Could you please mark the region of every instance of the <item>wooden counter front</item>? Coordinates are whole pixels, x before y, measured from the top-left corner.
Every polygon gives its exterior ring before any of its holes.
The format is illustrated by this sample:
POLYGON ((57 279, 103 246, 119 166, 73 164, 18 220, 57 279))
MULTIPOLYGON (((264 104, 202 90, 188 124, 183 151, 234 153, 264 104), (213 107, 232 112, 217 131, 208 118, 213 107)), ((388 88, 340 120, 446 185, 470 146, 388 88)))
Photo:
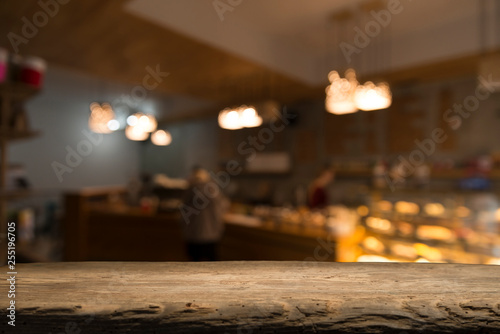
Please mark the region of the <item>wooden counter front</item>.
MULTIPOLYGON (((125 208, 115 208, 105 205, 90 205, 80 197, 67 196, 66 201, 67 212, 65 223, 66 261, 188 261, 182 233, 182 218, 179 212, 156 214, 147 214, 137 209, 125 208)), ((250 226, 227 219, 224 236, 221 242, 219 252, 221 260, 253 260, 330 261, 354 261, 357 255, 355 246, 361 238, 363 231, 358 229, 353 236, 346 238, 335 237, 322 228, 267 222, 250 226)))

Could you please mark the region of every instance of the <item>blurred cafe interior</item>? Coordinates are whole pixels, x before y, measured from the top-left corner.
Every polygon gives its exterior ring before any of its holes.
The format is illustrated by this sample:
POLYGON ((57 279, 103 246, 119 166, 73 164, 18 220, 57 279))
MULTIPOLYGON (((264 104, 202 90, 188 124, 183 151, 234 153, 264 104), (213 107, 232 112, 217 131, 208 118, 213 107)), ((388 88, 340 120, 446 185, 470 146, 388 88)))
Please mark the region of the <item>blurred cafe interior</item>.
POLYGON ((197 252, 209 252, 209 260, 278 260, 346 262, 426 262, 500 265, 500 0, 344 0, 200 1, 150 0, 108 1, 28 0, 0 2, 0 190, 2 265, 6 258, 6 234, 15 222, 17 262, 94 261, 198 261, 197 252), (215 224, 192 232, 206 220, 215 224), (206 243, 214 247, 188 247, 206 243))

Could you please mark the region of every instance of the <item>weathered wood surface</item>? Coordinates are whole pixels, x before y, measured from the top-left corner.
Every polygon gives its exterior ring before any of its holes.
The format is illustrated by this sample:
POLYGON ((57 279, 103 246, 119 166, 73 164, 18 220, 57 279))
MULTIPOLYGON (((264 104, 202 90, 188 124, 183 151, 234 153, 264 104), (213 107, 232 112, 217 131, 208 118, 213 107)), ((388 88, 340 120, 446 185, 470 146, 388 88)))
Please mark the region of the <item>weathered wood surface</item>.
MULTIPOLYGON (((83 262, 79 263, 27 264, 17 266, 16 297, 16 328, 6 325, 7 292, 8 287, 4 279, 0 284, 1 291, 0 314, 2 320, 2 333, 261 333, 500 333, 500 267, 475 265, 382 263, 378 264, 292 262, 141 263, 134 262, 83 262)), ((1 269, 6 274, 7 267, 1 269)))

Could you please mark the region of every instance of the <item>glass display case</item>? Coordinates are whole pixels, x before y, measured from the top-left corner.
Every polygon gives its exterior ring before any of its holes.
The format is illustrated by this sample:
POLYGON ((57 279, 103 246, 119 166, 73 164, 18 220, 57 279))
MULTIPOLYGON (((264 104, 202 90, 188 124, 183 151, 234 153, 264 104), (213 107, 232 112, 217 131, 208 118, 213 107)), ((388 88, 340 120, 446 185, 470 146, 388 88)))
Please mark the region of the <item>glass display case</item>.
POLYGON ((362 254, 358 257, 358 261, 388 261, 433 262, 486 264, 500 264, 500 214, 498 193, 490 192, 469 191, 397 190, 393 192, 388 191, 373 191, 370 202, 366 207, 359 207, 358 211, 362 217, 361 222, 365 229, 365 236, 359 246, 362 254))

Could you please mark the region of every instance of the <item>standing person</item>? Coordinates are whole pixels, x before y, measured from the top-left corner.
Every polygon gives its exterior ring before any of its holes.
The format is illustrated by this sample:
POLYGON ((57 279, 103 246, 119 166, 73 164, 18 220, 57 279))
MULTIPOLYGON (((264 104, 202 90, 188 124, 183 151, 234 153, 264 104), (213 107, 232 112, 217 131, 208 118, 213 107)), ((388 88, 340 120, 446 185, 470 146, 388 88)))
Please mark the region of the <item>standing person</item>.
POLYGON ((334 170, 330 168, 324 168, 318 175, 314 181, 310 184, 308 195, 308 199, 309 207, 313 209, 320 209, 326 207, 329 203, 327 191, 327 186, 334 180, 335 174, 334 170))
POLYGON ((218 259, 217 252, 218 245, 222 237, 224 229, 223 216, 225 209, 225 200, 218 186, 212 179, 210 175, 205 169, 195 166, 189 179, 189 187, 186 192, 183 205, 190 210, 189 215, 185 215, 183 225, 184 235, 187 245, 187 251, 189 258, 193 261, 214 261, 218 259))

